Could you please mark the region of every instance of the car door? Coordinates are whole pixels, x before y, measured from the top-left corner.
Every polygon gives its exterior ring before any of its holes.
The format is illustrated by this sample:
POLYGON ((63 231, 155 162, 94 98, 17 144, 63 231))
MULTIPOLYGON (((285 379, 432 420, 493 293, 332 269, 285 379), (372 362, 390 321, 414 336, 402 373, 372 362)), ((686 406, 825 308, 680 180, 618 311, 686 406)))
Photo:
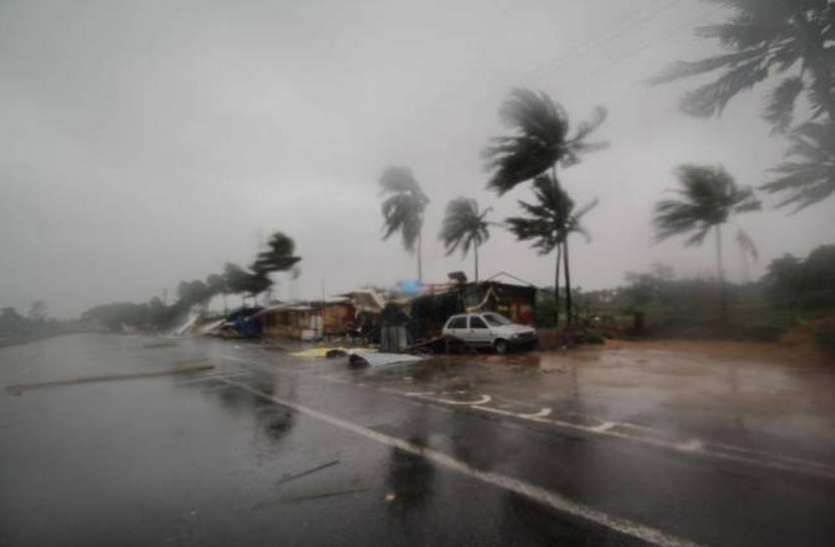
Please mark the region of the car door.
POLYGON ((465 316, 453 316, 448 323, 445 330, 445 334, 464 340, 467 340, 468 330, 467 321, 465 316))
POLYGON ((477 315, 470 315, 469 318, 468 342, 479 345, 488 345, 492 343, 492 334, 487 324, 484 319, 477 315))

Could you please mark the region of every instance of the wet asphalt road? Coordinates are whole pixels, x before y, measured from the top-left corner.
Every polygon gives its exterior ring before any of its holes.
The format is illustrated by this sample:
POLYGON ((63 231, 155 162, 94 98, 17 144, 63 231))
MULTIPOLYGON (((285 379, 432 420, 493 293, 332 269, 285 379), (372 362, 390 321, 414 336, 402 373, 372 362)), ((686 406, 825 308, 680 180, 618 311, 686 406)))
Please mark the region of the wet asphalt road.
MULTIPOLYGON (((538 380, 514 382, 516 393, 490 369, 461 360, 403 365, 384 370, 349 370, 344 360, 306 360, 256 346, 191 340, 167 344, 153 337, 92 335, 67 336, 0 350, 0 386, 129 373, 142 374, 212 364, 213 370, 174 375, 53 386, 18 393, 0 392, 0 545, 592 545, 693 544, 739 546, 832 545, 835 541, 835 470, 830 439, 814 435, 782 445, 766 428, 749 428, 746 443, 729 444, 728 426, 707 409, 688 415, 694 431, 716 430, 716 436, 693 444, 681 431, 644 429, 591 417, 597 407, 578 395, 578 388, 552 395, 548 412, 519 398, 519 385, 535 390, 538 380)), ((658 409, 659 423, 671 420, 658 409)))

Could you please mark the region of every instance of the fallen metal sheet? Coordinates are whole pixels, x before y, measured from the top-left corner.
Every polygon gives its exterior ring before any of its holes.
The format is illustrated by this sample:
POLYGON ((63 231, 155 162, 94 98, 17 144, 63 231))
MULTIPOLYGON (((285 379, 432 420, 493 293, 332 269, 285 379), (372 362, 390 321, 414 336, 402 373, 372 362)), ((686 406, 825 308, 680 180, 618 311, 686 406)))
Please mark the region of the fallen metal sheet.
POLYGON ((362 352, 356 351, 351 354, 349 358, 350 364, 360 366, 368 366, 375 367, 423 361, 425 357, 407 354, 389 353, 380 353, 362 352))

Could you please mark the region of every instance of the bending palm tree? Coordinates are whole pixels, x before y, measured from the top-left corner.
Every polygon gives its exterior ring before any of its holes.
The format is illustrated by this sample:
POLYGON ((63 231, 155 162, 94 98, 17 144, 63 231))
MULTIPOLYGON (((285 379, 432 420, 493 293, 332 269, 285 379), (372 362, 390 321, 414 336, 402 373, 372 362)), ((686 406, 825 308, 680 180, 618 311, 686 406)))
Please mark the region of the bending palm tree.
POLYGON ((276 232, 271 237, 267 243, 268 249, 258 254, 252 268, 256 272, 268 273, 291 270, 302 258, 298 256, 294 256, 295 246, 294 240, 281 232, 276 232))
POLYGON ((384 228, 383 241, 387 239, 396 232, 401 232, 404 248, 412 254, 417 246, 418 270, 418 280, 422 281, 421 235, 423 223, 423 214, 429 199, 423 192, 418 183, 414 178, 410 169, 403 167, 388 167, 383 173, 379 181, 383 195, 389 195, 382 203, 382 212, 384 219, 384 228))
POLYGON ((474 253, 474 265, 475 283, 479 281, 479 269, 478 248, 489 239, 488 222, 485 217, 493 208, 488 208, 480 212, 476 200, 460 197, 449 202, 447 206, 440 237, 445 246, 447 255, 451 254, 460 246, 464 257, 472 246, 474 253))
MULTIPOLYGON (((541 175, 534 180, 534 194, 538 203, 532 205, 523 201, 518 202, 528 216, 508 218, 506 223, 519 240, 533 240, 533 247, 542 255, 546 255, 557 249, 555 272, 555 294, 556 324, 559 325, 559 272, 563 251, 565 251, 565 273, 569 271, 567 238, 572 233, 581 233, 589 239, 588 234, 580 223, 581 218, 597 204, 596 200, 575 211, 575 202, 560 186, 558 180, 548 175, 541 175)), ((566 299, 568 324, 572 321, 570 276, 566 275, 567 285, 566 299)))
MULTIPOLYGON (((685 242, 686 246, 701 245, 710 230, 714 230, 716 241, 717 275, 722 290, 721 317, 723 321, 727 321, 727 304, 724 292, 724 271, 723 264, 721 226, 729 221, 731 215, 760 209, 761 205, 751 188, 737 186, 733 178, 721 167, 685 165, 678 169, 677 174, 682 187, 676 191, 681 198, 673 200, 662 200, 656 204, 654 221, 656 229, 656 240, 661 241, 673 236, 693 233, 685 242)), ((746 235, 742 239, 751 240, 746 235)))
MULTIPOLYGON (((582 154, 605 148, 608 144, 604 142, 591 143, 586 140, 606 119, 606 110, 600 106, 596 107, 591 121, 581 122, 570 136, 570 126, 567 114, 562 106, 555 102, 545 93, 536 93, 527 89, 514 89, 502 107, 500 114, 505 124, 511 128, 514 134, 495 138, 483 152, 489 170, 494 172, 487 186, 496 190, 501 195, 518 185, 550 171, 555 193, 559 192, 556 171, 557 164, 567 167, 578 163, 582 154)), ((568 318, 570 323, 573 317, 570 289, 567 295, 568 318)), ((570 271, 565 268, 566 285, 570 287, 570 271)), ((563 253, 568 257, 567 243, 563 241, 563 253)))

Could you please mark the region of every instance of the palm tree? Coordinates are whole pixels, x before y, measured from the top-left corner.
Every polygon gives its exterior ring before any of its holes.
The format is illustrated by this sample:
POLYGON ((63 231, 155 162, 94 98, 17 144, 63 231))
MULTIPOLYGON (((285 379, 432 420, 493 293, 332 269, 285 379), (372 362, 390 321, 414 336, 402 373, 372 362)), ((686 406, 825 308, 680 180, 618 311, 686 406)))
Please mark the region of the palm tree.
POLYGON ((584 153, 604 148, 608 145, 602 142, 592 143, 586 142, 587 137, 606 120, 606 110, 600 106, 596 108, 591 120, 580 124, 571 136, 569 120, 564 108, 543 92, 537 93, 528 89, 518 88, 512 91, 500 110, 500 115, 504 123, 513 131, 512 135, 494 138, 482 153, 487 162, 487 170, 494 172, 487 186, 501 195, 523 182, 530 180, 550 170, 556 181, 555 166, 560 164, 566 167, 576 164, 584 153))
MULTIPOLYGON (((721 226, 728 222, 731 215, 759 210, 762 206, 750 187, 739 187, 731 175, 722 167, 683 165, 676 171, 682 188, 675 190, 679 195, 679 199, 662 200, 656 204, 654 222, 656 229, 656 241, 662 241, 673 236, 691 234, 685 241, 686 246, 701 245, 712 228, 716 239, 717 278, 722 288, 721 317, 723 321, 727 321, 727 304, 724 293, 724 275, 721 226)), ((743 239, 751 240, 746 235, 743 239)))
POLYGON ((382 212, 384 219, 383 228, 384 232, 382 240, 386 240, 397 231, 401 232, 404 248, 411 253, 417 248, 418 280, 422 282, 421 234, 423 223, 423 214, 429 199, 424 193, 409 168, 400 166, 391 166, 384 171, 379 180, 382 195, 389 195, 382 203, 382 212))
POLYGON ((599 203, 595 200, 575 211, 575 202, 561 187, 558 180, 547 174, 538 176, 534 181, 534 193, 537 203, 533 204, 522 201, 517 202, 528 215, 523 217, 511 217, 506 220, 507 225, 520 241, 533 240, 532 247, 542 255, 548 255, 556 249, 555 282, 556 325, 559 325, 559 277, 561 261, 564 253, 565 262, 564 269, 566 276, 566 306, 567 320, 570 325, 573 318, 567 242, 568 236, 573 233, 583 234, 588 241, 589 235, 580 222, 582 217, 599 203))
MULTIPOLYGON (((605 121, 608 112, 601 106, 596 107, 590 120, 579 124, 576 130, 571 135, 569 120, 565 109, 544 92, 537 93, 528 89, 518 88, 512 91, 500 110, 500 114, 505 124, 513 131, 513 135, 497 137, 485 149, 482 154, 487 161, 487 169, 494 173, 487 185, 501 195, 518 185, 550 171, 550 179, 554 185, 553 194, 559 194, 556 166, 568 167, 579 162, 581 157, 585 153, 602 149, 609 145, 604 142, 587 142, 588 137, 605 121)), ((557 277, 559 273, 559 256, 565 253, 567 265, 568 254, 567 240, 562 240, 563 249, 558 252, 557 277)), ((570 324, 573 317, 570 289, 567 294, 568 320, 570 324)), ((566 285, 570 287, 570 271, 565 268, 566 285)))
POLYGON ((835 132, 835 7, 829 0, 712 0, 734 10, 733 16, 727 22, 696 28, 697 36, 717 39, 726 52, 694 62, 676 62, 648 81, 652 84, 665 83, 684 78, 720 72, 716 79, 687 93, 682 100, 682 110, 692 115, 706 117, 720 114, 733 97, 766 81, 776 81, 768 96, 763 116, 773 127, 773 133, 784 133, 791 128, 796 104, 801 97, 805 97, 804 112, 808 117, 790 136, 792 143, 787 155, 805 158, 802 165, 787 161, 774 169, 781 177, 761 187, 770 192, 787 192, 792 195, 778 205, 795 204, 800 209, 829 197, 835 189, 832 137, 835 132))
POLYGON ((460 247, 462 251, 462 256, 466 256, 471 247, 474 252, 474 265, 475 283, 479 281, 479 271, 478 248, 489 239, 489 222, 484 218, 493 208, 488 208, 480 212, 476 200, 462 197, 449 201, 447 206, 439 238, 443 241, 448 256, 460 247))
POLYGON ((273 234, 267 242, 267 249, 258 254, 252 268, 254 271, 268 273, 291 270, 302 258, 294 255, 295 249, 295 244, 292 238, 279 231, 273 234))

